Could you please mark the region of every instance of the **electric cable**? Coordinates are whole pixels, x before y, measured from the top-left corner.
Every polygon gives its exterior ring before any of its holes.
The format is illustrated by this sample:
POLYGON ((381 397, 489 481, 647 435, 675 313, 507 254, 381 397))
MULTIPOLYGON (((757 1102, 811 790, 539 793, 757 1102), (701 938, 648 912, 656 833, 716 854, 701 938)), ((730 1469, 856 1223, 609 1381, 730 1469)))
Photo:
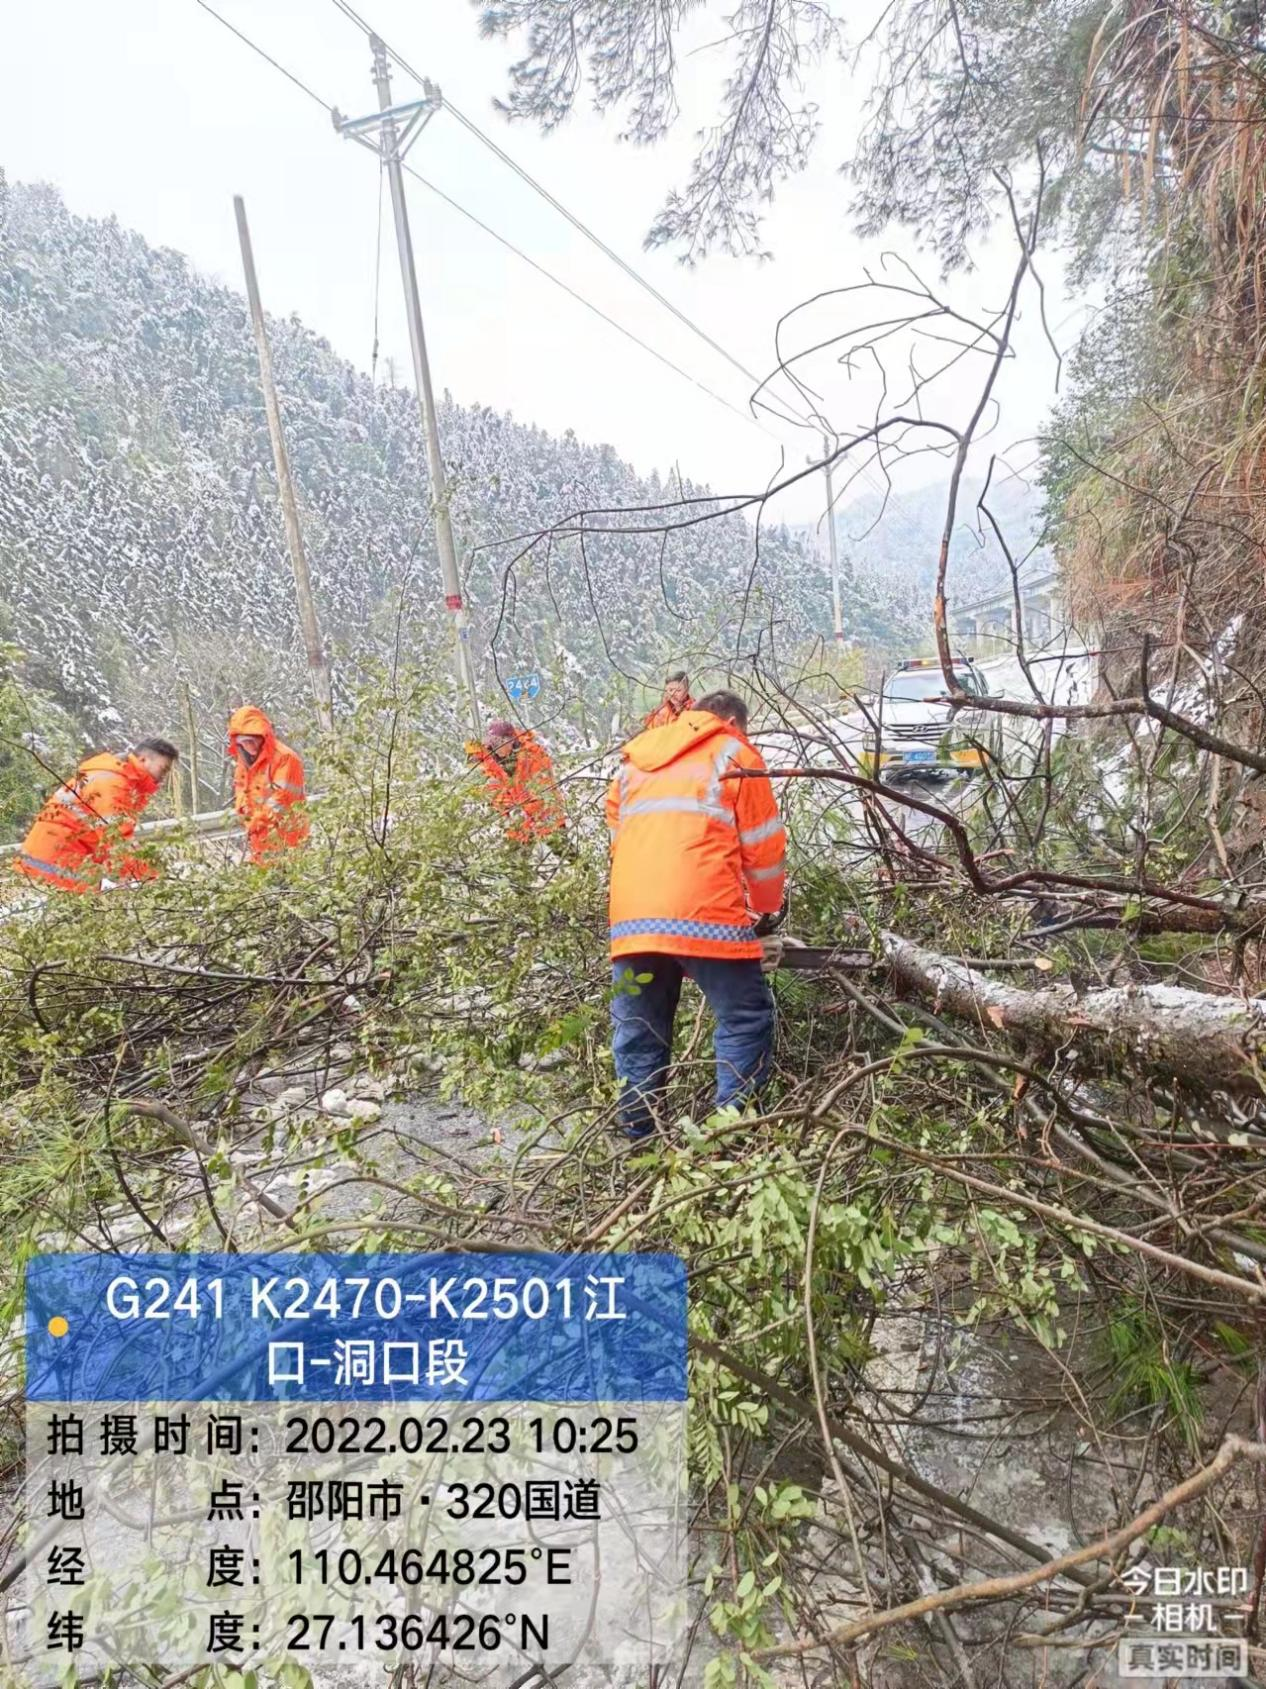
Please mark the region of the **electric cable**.
MULTIPOLYGON (((610 246, 536 178, 448 99, 443 97, 442 107, 635 283, 760 390, 765 384, 760 377, 686 314, 610 246)), ((336 9, 370 39, 378 39, 395 65, 421 86, 428 81, 348 0, 331 0, 336 9)), ((896 520, 916 541, 920 539, 910 519, 899 508, 897 495, 884 485, 866 465, 860 467, 861 478, 889 505, 896 520)), ((820 425, 785 398, 777 400, 784 410, 776 413, 784 423, 820 430, 820 425)), ((743 413, 759 424, 750 411, 743 413)))
POLYGON ((194 1, 260 57, 278 71, 325 111, 329 115, 333 113, 334 107, 323 99, 308 85, 268 53, 210 5, 207 0, 194 1))
MULTIPOLYGON (((736 416, 773 438, 750 410, 742 410, 690 374, 499 233, 406 162, 401 168, 469 221, 635 345, 736 416)), ((461 122, 639 284, 747 377, 759 385, 757 377, 673 305, 574 216, 542 186, 452 106, 448 107, 461 122)), ((333 118, 335 107, 204 0, 194 2, 333 118)), ((332 0, 336 7, 370 38, 378 34, 345 0, 332 0)), ((398 67, 420 84, 426 80, 379 35, 387 52, 398 67)), ((859 472, 874 491, 895 507, 896 495, 880 485, 866 465, 859 472)), ((892 513, 913 537, 918 537, 909 519, 896 507, 892 513)), ((377 349, 377 283, 376 279, 374 344, 377 349)))
MULTIPOLYGON (((750 412, 742 410, 683 369, 670 358, 622 324, 539 262, 531 257, 410 165, 402 161, 402 169, 460 214, 642 350, 743 421, 768 433, 750 412)), ((198 5, 333 117, 336 108, 323 100, 309 86, 214 9, 206 0, 194 0, 198 5)), ((371 34, 367 25, 360 24, 371 34)))
MULTIPOLYGON (((764 386, 761 378, 666 296, 646 277, 625 259, 511 155, 445 96, 442 107, 631 280, 757 388, 764 386)), ((396 66, 421 86, 427 80, 346 0, 331 0, 337 10, 370 38, 379 40, 396 66)), ((789 401, 779 399, 786 412, 780 419, 788 423, 815 426, 808 417, 801 415, 789 401)))

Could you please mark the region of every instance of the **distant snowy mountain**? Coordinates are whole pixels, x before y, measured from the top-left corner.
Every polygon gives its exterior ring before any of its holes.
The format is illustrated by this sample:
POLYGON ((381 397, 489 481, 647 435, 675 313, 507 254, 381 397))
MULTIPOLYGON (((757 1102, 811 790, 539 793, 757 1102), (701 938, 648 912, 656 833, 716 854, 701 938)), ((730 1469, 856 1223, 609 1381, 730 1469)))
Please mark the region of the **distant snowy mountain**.
MULTIPOLYGON (((854 617, 878 644, 898 633, 917 644, 926 643, 931 631, 931 610, 947 496, 947 479, 888 496, 869 491, 836 512, 836 533, 846 611, 852 599, 854 617)), ((983 482, 965 480, 960 490, 947 579, 950 604, 966 605, 993 592, 1011 580, 1005 551, 977 503, 984 494, 983 482)), ((985 500, 1022 575, 1044 573, 1053 565, 1050 550, 1041 544, 1041 501, 1038 487, 1009 476, 996 479, 985 500)), ((827 554, 825 526, 802 525, 790 531, 822 560, 827 554)))

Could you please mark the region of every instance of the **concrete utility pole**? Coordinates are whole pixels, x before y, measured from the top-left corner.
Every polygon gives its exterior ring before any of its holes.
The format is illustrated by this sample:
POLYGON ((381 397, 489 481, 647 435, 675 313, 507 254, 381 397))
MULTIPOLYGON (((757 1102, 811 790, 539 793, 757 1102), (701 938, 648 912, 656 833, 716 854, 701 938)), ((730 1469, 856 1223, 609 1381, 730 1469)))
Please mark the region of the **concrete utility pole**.
POLYGON ((469 620, 462 596, 455 542, 448 506, 446 481, 420 303, 415 261, 403 181, 402 160, 413 140, 441 105, 439 90, 424 81, 424 99, 396 107, 392 105, 387 51, 381 39, 371 36, 374 78, 379 100, 379 113, 371 118, 345 120, 336 112, 333 119, 340 132, 369 146, 378 156, 387 173, 395 224, 416 386, 426 445, 435 532, 447 609, 451 612, 456 642, 458 675, 466 690, 475 737, 482 737, 479 701, 471 648, 469 620), (375 126, 381 138, 376 146, 364 132, 375 126))
POLYGON ((247 291, 258 354, 267 421, 296 592, 300 620, 317 714, 322 731, 331 736, 334 730, 331 676, 322 643, 303 542, 278 402, 244 202, 241 196, 233 197, 247 291))
POLYGON ((188 775, 191 815, 199 813, 199 752, 196 721, 190 688, 187 680, 181 680, 181 699, 186 739, 186 764, 188 775))
MULTIPOLYGON (((833 449, 829 437, 823 435, 823 465, 826 489, 827 507, 827 525, 832 593, 834 641, 838 644, 844 642, 837 536, 836 532, 831 462, 833 449)), ((811 456, 806 462, 813 463, 811 456)))

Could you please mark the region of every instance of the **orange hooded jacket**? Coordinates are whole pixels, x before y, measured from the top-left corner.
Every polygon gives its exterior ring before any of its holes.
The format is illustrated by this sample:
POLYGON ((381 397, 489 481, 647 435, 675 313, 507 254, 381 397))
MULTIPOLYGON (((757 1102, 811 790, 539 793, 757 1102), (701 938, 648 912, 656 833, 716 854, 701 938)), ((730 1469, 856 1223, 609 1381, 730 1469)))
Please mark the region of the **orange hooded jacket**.
POLYGON ((688 694, 685 702, 678 706, 665 699, 646 717, 642 731, 649 731, 658 727, 671 724, 687 711, 696 709, 695 700, 688 694))
POLYGON ((236 710, 229 719, 229 754, 234 764, 234 806, 245 827, 252 862, 263 865, 283 849, 299 845, 309 835, 306 817, 287 813, 305 799, 304 766, 299 754, 277 739, 268 717, 256 707, 247 705, 236 710), (237 741, 242 734, 262 736, 263 744, 254 762, 248 762, 237 741))
POLYGON ((490 799, 494 808, 507 822, 507 837, 517 843, 530 843, 535 839, 543 839, 563 830, 566 822, 550 756, 544 747, 528 729, 516 730, 512 755, 508 769, 484 743, 470 742, 467 746, 468 755, 483 769, 488 781, 490 799))
POLYGON ((14 859, 14 866, 33 880, 77 893, 98 888, 103 874, 138 880, 156 877, 153 866, 120 852, 120 842, 133 836, 136 820, 158 787, 158 781, 136 757, 99 753, 81 763, 74 778, 61 785, 45 803, 14 859))
POLYGON ((765 774, 763 758, 737 727, 708 712, 690 709, 670 724, 639 735, 623 749, 623 768, 607 793, 607 820, 611 831, 610 936, 612 957, 646 952, 737 960, 760 958, 763 949, 753 930, 753 917, 780 910, 785 886, 785 833, 769 778, 725 777, 730 770, 749 769, 765 774))

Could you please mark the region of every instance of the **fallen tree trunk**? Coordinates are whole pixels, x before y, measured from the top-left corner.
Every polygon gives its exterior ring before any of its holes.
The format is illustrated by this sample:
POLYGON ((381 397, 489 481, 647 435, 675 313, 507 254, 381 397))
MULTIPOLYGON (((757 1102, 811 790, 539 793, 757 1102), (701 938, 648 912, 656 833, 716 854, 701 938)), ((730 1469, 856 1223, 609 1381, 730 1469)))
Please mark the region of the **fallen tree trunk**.
POLYGON ((1040 990, 1027 990, 1005 982, 890 933, 882 933, 880 946, 899 986, 934 1001, 935 1007, 984 1029, 1001 1030, 1052 1050, 1074 1042, 1100 1066, 1112 1067, 1126 1060, 1190 1085, 1260 1095, 1266 1088, 1261 1060, 1266 1047, 1266 1003, 1160 984, 1133 985, 1080 992, 1071 985, 1052 985, 1040 990))

